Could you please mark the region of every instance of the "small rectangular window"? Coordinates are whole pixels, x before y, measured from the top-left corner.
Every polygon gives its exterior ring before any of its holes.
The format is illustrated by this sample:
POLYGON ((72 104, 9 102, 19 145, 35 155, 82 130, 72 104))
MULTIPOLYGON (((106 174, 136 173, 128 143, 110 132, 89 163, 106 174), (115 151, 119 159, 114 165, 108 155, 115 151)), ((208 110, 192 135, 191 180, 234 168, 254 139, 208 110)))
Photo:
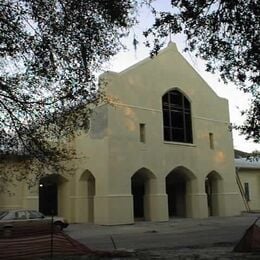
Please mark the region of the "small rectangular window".
POLYGON ((214 137, 213 133, 209 133, 209 137, 210 149, 214 149, 214 137))
POLYGON ((142 124, 139 124, 140 138, 140 142, 145 143, 145 124, 141 123, 142 124))
POLYGON ((244 183, 244 189, 246 201, 250 201, 250 196, 249 187, 249 183, 244 183))

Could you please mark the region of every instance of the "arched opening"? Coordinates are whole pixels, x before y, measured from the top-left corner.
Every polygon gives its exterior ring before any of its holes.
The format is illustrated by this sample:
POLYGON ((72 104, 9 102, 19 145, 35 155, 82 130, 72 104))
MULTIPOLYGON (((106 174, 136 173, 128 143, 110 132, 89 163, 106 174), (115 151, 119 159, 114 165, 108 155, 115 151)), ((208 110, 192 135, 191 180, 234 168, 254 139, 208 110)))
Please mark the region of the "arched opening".
POLYGON ((191 193, 192 189, 191 180, 196 178, 195 177, 192 172, 183 167, 178 167, 169 173, 166 178, 166 192, 168 196, 168 207, 169 217, 186 217, 188 216, 189 208, 191 205, 190 197, 186 195, 190 193, 191 193))
POLYGON ((143 168, 139 170, 132 176, 131 181, 131 189, 133 197, 133 207, 134 219, 137 220, 151 220, 151 208, 150 208, 152 204, 149 196, 152 192, 154 188, 153 185, 155 178, 154 174, 149 171, 148 169, 144 168, 143 168))
POLYGON ((218 216, 219 214, 219 207, 220 209, 219 200, 219 195, 222 178, 221 177, 218 173, 213 171, 206 176, 205 181, 205 191, 207 195, 208 215, 209 216, 218 216))
POLYGON ((39 183, 39 211, 46 215, 63 215, 63 210, 62 212, 63 204, 64 206, 63 200, 65 200, 66 194, 65 196, 66 190, 64 187, 64 183, 68 181, 64 178, 57 174, 53 174, 42 178, 41 179, 39 183))
POLYGON ((87 170, 81 175, 80 180, 80 188, 79 186, 81 196, 82 198, 82 212, 81 210, 82 216, 82 222, 89 222, 93 223, 94 221, 94 206, 95 188, 96 190, 95 183, 95 178, 91 172, 87 170))

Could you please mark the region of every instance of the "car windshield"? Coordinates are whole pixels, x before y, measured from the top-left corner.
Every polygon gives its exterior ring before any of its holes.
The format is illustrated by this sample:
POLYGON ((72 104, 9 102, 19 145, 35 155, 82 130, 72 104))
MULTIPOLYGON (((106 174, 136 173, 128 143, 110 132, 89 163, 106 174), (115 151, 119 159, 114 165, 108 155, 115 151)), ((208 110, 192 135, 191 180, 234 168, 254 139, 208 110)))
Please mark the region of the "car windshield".
POLYGON ((0 220, 4 218, 8 213, 8 211, 0 211, 0 220))

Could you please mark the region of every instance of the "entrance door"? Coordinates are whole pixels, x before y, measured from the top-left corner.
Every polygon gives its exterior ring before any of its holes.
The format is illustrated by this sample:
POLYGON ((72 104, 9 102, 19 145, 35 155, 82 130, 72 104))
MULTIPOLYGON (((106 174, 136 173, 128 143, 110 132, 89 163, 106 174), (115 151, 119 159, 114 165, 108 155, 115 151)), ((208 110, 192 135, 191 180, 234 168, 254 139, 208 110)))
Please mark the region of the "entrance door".
POLYGON ((132 190, 134 206, 134 218, 144 218, 144 193, 145 195, 144 183, 142 182, 132 182, 132 190))
POLYGON ((140 168, 131 178, 131 188, 133 199, 133 211, 134 219, 137 220, 151 220, 152 218, 151 214, 153 205, 150 194, 151 195, 153 191, 153 187, 152 184, 155 180, 155 178, 154 174, 147 169, 145 168, 140 168))
POLYGON ((39 188, 39 211, 44 214, 47 215, 57 215, 58 213, 58 185, 56 181, 52 179, 47 178, 45 179, 44 177, 44 179, 40 181, 39 188))
POLYGON ((168 196, 168 201, 169 217, 185 217, 186 215, 186 185, 185 181, 179 181, 176 183, 167 183, 166 188, 166 192, 168 196))
POLYGON ((166 177, 166 191, 168 198, 168 207, 169 217, 192 217, 191 211, 191 207, 192 203, 190 194, 193 192, 192 184, 192 180, 195 180, 196 178, 192 172, 185 167, 179 166, 170 172, 166 177))
POLYGON ((220 213, 220 207, 219 209, 220 202, 219 193, 221 192, 220 188, 221 189, 222 178, 221 177, 218 173, 213 171, 214 172, 209 173, 206 178, 205 181, 205 191, 207 195, 208 211, 208 216, 218 216, 220 213))

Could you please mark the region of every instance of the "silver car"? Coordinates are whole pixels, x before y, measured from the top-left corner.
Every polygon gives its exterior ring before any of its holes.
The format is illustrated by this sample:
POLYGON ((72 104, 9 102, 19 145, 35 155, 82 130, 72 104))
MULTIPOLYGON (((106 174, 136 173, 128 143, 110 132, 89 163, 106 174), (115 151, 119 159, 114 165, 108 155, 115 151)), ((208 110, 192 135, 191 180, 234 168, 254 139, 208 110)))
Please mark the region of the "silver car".
MULTIPOLYGON (((25 222, 26 226, 28 224, 37 222, 38 223, 44 223, 48 222, 51 223, 51 217, 47 217, 45 216, 41 213, 35 210, 17 209, 19 210, 6 210, 0 211, 0 229, 3 228, 10 227, 15 227, 16 224, 25 222)), ((68 227, 68 223, 64 218, 55 216, 54 215, 53 220, 55 230, 61 230, 64 228, 68 227)))

